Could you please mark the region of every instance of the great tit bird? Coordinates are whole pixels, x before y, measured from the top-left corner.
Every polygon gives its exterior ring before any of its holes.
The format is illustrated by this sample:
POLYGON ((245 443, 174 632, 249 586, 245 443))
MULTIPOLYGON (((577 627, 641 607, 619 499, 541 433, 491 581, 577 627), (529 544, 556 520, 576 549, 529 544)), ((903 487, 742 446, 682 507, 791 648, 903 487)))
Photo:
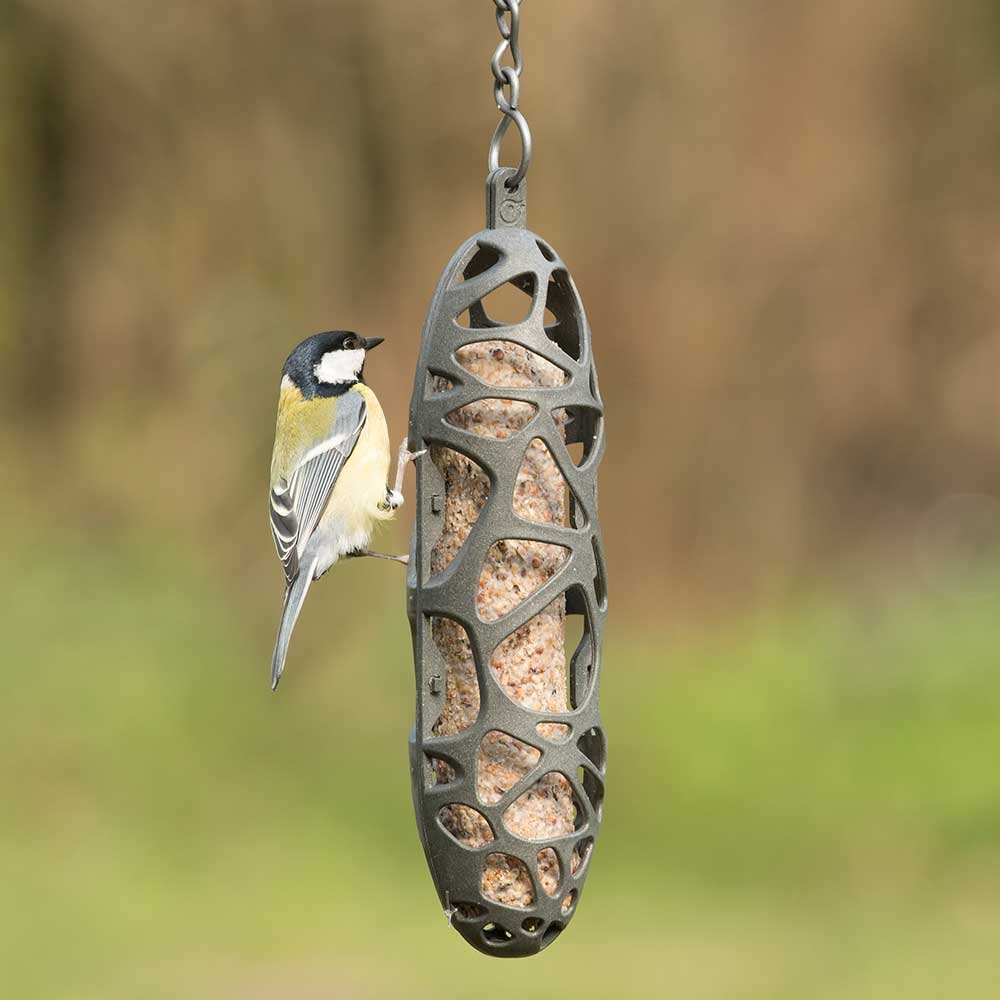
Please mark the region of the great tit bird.
POLYGON ((275 689, 283 671, 290 637, 310 585, 330 569, 342 556, 371 555, 406 562, 406 557, 382 556, 367 549, 375 523, 390 519, 403 501, 401 486, 406 463, 422 455, 408 452, 405 440, 400 447, 395 488, 386 483, 391 458, 388 431, 381 405, 362 377, 367 353, 383 342, 383 338, 365 338, 348 331, 330 331, 311 336, 294 348, 283 367, 270 478, 270 521, 274 542, 285 572, 286 588, 283 609, 272 661, 271 684, 275 689))

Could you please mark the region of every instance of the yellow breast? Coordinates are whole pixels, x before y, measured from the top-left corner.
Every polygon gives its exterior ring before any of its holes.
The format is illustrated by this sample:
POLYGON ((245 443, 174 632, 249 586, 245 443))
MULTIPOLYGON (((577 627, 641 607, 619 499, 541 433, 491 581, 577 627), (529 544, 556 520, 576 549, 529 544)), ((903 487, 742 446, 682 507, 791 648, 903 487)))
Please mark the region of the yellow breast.
POLYGON ((391 518, 392 512, 381 509, 385 502, 387 479, 391 458, 387 425, 382 409, 373 392, 364 384, 350 391, 359 392, 365 400, 367 415, 365 426, 352 454, 339 475, 323 520, 336 519, 349 531, 369 531, 375 521, 391 518))

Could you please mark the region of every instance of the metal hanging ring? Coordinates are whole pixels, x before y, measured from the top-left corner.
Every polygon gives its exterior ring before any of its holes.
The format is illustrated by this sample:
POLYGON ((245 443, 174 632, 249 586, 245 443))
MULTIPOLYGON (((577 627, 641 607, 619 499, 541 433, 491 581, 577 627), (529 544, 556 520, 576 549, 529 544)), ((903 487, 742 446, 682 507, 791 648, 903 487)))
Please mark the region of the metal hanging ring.
POLYGON ((494 133, 489 149, 488 165, 491 172, 500 168, 499 155, 502 141, 512 121, 517 125, 521 146, 521 155, 520 162, 516 170, 505 184, 510 189, 515 189, 523 180, 531 163, 532 151, 532 137, 526 118, 520 110, 513 108, 504 113, 494 133))

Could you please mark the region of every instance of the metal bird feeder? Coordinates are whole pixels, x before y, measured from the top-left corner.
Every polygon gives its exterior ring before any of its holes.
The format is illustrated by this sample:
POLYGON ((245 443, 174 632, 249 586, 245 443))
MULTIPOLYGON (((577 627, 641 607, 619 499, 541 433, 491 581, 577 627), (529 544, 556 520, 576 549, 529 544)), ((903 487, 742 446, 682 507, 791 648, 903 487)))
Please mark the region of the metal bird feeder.
POLYGON ((407 581, 416 675, 416 721, 410 744, 411 774, 418 827, 435 887, 450 922, 469 943, 486 954, 514 957, 535 954, 554 940, 577 910, 601 820, 606 758, 598 700, 606 592, 596 481, 604 446, 604 417, 586 316, 568 269, 550 245, 526 228, 526 173, 531 153, 530 132, 517 104, 521 66, 518 1, 494 0, 502 40, 493 61, 496 100, 503 115, 491 146, 487 193, 487 228, 462 244, 440 279, 426 318, 410 410, 408 447, 431 452, 417 463, 416 516, 407 581), (507 285, 523 294, 524 318, 505 322, 491 317, 489 297, 507 285), (522 155, 518 168, 499 167, 499 144, 512 121, 520 132, 522 155), (493 358, 507 372, 516 360, 523 377, 503 381, 468 358, 493 358), (498 412, 507 415, 492 430, 489 422, 498 412), (541 497, 533 517, 527 497, 541 497), (508 50, 514 66, 501 65, 508 50), (517 662, 505 673, 508 655, 517 662))

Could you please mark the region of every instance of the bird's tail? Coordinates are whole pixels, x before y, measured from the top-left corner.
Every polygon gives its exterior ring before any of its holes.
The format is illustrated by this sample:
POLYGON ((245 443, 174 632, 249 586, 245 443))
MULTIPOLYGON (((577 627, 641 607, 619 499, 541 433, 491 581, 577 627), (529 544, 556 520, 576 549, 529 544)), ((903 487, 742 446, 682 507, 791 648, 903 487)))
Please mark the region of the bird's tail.
POLYGON ((286 588, 282 614, 272 660, 271 681, 272 690, 276 689, 283 671, 290 639, 304 600, 313 578, 312 566, 301 567, 299 574, 286 588))

